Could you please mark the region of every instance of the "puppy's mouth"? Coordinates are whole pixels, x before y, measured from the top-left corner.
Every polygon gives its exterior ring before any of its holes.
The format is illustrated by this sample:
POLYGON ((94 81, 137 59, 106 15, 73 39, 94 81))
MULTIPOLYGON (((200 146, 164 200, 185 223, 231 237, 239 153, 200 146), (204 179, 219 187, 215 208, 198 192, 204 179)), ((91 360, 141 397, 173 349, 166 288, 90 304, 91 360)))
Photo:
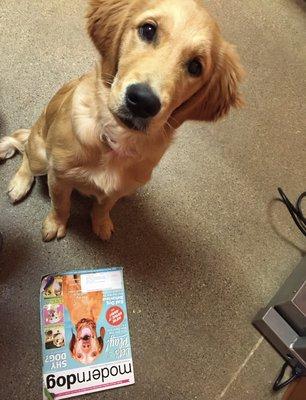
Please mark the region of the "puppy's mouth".
POLYGON ((112 114, 120 121, 121 125, 122 124, 127 128, 131 130, 134 130, 140 132, 146 132, 148 128, 151 119, 147 118, 135 117, 124 107, 120 107, 118 111, 112 114))
POLYGON ((139 127, 135 121, 132 120, 134 119, 130 119, 117 115, 118 119, 129 129, 136 130, 140 130, 139 127))
POLYGON ((92 333, 90 328, 86 327, 82 328, 82 329, 80 333, 80 338, 81 340, 86 342, 90 341, 90 340, 92 337, 92 333))

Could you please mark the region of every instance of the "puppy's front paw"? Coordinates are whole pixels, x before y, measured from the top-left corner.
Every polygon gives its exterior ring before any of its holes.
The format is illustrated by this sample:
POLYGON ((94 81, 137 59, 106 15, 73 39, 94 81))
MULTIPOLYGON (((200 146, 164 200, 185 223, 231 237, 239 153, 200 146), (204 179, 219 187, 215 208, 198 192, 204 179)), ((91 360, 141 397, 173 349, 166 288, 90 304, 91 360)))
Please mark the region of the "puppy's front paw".
POLYGON ((114 227, 112 222, 110 218, 109 217, 102 220, 93 219, 92 222, 92 228, 94 233, 101 239, 105 241, 110 239, 111 236, 113 231, 114 231, 114 227))
POLYGON ((52 212, 50 213, 49 213, 47 217, 43 223, 42 232, 42 237, 43 241, 48 242, 54 239, 55 238, 60 239, 66 236, 66 223, 64 223, 60 221, 56 218, 52 212))
POLYGON ((10 182, 8 189, 8 194, 12 203, 15 203, 24 198, 29 191, 32 185, 34 179, 33 176, 29 175, 30 176, 24 176, 17 173, 14 177, 10 182))

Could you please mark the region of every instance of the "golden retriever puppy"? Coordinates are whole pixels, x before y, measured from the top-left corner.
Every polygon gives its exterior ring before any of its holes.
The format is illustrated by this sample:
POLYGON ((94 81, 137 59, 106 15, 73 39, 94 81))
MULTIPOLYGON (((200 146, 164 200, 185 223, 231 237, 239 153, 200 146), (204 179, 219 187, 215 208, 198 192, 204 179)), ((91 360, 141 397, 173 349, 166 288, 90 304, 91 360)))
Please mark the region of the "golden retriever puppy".
POLYGON ((80 78, 67 83, 52 99, 31 129, 22 129, 3 139, 0 145, 0 158, 10 158, 16 149, 23 153, 22 165, 9 184, 8 192, 12 202, 17 202, 27 194, 36 176, 47 174, 51 203, 51 209, 43 224, 42 235, 45 241, 64 237, 69 216, 71 191, 75 189, 95 199, 92 212, 92 229, 102 239, 109 239, 113 230, 110 211, 118 199, 131 193, 150 179, 153 170, 171 143, 175 129, 187 120, 214 121, 227 114, 231 107, 238 107, 243 103, 238 87, 244 73, 234 47, 223 39, 217 24, 204 7, 202 0, 90 0, 87 17, 89 33, 102 59, 93 70, 80 78))
POLYGON ((91 364, 101 353, 103 349, 103 340, 105 333, 105 328, 101 326, 99 338, 96 332, 96 325, 102 310, 103 299, 103 295, 102 291, 98 291, 85 293, 81 292, 80 279, 80 275, 74 277, 70 275, 63 277, 63 303, 69 312, 71 321, 75 327, 76 331, 76 334, 73 333, 70 341, 70 349, 72 357, 83 364, 91 364))

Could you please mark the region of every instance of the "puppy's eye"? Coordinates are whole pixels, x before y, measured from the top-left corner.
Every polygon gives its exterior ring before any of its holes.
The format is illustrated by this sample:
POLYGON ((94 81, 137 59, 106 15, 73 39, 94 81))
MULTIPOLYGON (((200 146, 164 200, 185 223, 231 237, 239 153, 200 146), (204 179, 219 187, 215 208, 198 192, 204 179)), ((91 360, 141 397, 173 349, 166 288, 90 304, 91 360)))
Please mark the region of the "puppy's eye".
POLYGON ((141 38, 146 41, 148 42, 152 42, 155 38, 157 30, 157 26, 152 23, 147 23, 141 26, 140 26, 138 31, 141 38))
POLYGON ((201 75, 203 67, 199 60, 195 59, 192 60, 188 62, 187 67, 189 74, 195 77, 197 77, 201 75))
POLYGON ((92 357, 96 357, 97 356, 97 352, 93 352, 92 355, 92 357))
POLYGON ((79 359, 83 357, 82 356, 79 352, 77 355, 77 359, 78 357, 79 359))

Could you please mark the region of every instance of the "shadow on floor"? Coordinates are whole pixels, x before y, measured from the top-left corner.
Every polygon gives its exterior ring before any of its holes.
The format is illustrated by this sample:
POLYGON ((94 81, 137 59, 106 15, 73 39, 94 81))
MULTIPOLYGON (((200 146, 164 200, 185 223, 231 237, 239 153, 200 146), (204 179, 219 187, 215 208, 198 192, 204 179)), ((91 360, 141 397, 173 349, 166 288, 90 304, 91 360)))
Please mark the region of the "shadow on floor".
POLYGON ((31 251, 27 242, 23 236, 21 241, 20 231, 15 234, 6 235, 5 231, 2 232, 3 240, 3 245, 2 250, 0 254, 0 282, 3 283, 12 275, 18 274, 16 273, 23 269, 22 268, 25 264, 25 262, 31 254, 31 251))
POLYGON ((306 12, 306 1, 304 0, 294 0, 292 1, 296 4, 306 12))
POLYGON ((4 117, 3 114, 0 114, 0 137, 4 136, 6 133, 7 125, 4 117))
MULTIPOLYGON (((115 226, 115 232, 109 242, 103 242, 95 236, 91 230, 90 211, 92 200, 83 197, 75 192, 72 197, 72 209, 67 236, 77 236, 78 239, 91 254, 97 255, 101 254, 101 259, 109 265, 124 265, 127 276, 140 281, 142 285, 150 287, 156 285, 161 293, 163 285, 166 292, 171 286, 175 292, 183 291, 187 299, 190 298, 190 285, 183 285, 187 278, 196 285, 209 285, 214 275, 222 274, 222 262, 218 261, 220 254, 220 249, 215 249, 211 241, 203 243, 203 237, 190 236, 189 230, 185 237, 184 227, 175 225, 173 221, 155 220, 156 212, 149 209, 149 204, 137 195, 122 199, 117 203, 112 211, 111 216, 115 226), (193 276, 188 278, 189 273, 193 276), (188 234, 188 241, 185 240, 188 234)), ((217 279, 213 286, 215 291, 224 287, 224 283, 217 279)), ((96 259, 99 266, 99 255, 96 259)), ((201 287, 193 287, 195 291, 201 287)))

